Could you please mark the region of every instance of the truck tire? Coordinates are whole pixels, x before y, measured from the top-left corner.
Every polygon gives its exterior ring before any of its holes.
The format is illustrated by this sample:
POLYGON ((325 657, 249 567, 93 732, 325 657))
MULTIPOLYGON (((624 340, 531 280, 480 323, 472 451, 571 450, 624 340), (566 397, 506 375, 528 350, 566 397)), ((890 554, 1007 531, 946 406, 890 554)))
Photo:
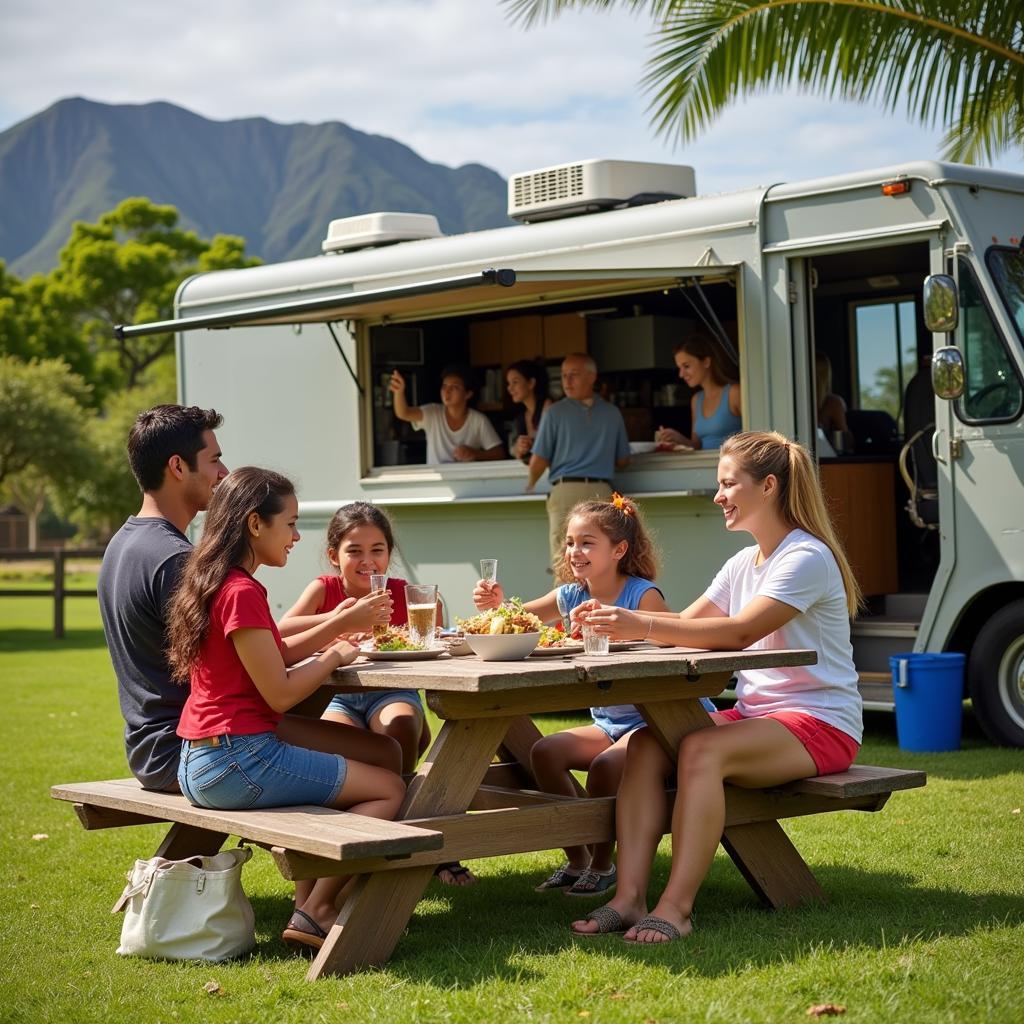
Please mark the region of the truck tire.
POLYGON ((999 610, 981 628, 973 645, 967 663, 967 683, 975 715, 984 732, 995 743, 1008 746, 1024 747, 1024 599, 1017 599, 999 610))

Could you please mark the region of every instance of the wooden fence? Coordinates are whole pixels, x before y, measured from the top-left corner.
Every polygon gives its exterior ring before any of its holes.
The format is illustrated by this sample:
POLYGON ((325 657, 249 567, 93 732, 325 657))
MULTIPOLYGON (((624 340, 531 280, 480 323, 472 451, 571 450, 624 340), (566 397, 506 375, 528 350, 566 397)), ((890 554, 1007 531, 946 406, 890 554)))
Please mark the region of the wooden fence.
POLYGON ((64 637, 64 600, 69 597, 96 597, 96 589, 67 587, 65 581, 66 565, 69 560, 85 558, 101 558, 105 548, 83 548, 79 549, 56 549, 44 551, 27 551, 16 549, 0 549, 0 561, 53 561, 53 585, 51 589, 19 587, 0 587, 0 597, 52 597, 54 604, 53 624, 54 634, 57 639, 64 637))

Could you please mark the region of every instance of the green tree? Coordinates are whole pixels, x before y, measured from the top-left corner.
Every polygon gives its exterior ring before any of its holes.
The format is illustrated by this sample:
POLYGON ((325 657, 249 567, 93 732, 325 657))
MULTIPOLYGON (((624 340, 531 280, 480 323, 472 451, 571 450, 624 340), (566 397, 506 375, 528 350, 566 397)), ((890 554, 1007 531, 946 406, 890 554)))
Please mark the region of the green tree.
POLYGON ((22 318, 23 294, 22 284, 18 278, 7 272, 5 262, 0 259, 0 354, 26 355, 24 329, 22 318))
POLYGON ((56 267, 40 286, 39 303, 82 340, 96 359, 92 378, 101 392, 145 384, 147 371, 173 350, 173 333, 117 340, 112 329, 117 325, 172 318, 174 296, 181 281, 195 272, 253 265, 260 261, 245 257, 243 239, 218 234, 211 242, 178 227, 179 212, 171 205, 158 205, 143 197, 127 198, 93 224, 76 223, 56 267))
POLYGON ((93 469, 88 479, 81 481, 70 501, 60 505, 62 513, 77 525, 88 540, 105 541, 126 518, 138 511, 141 500, 140 489, 132 474, 127 460, 126 443, 131 426, 139 413, 155 405, 174 400, 173 382, 168 395, 168 381, 158 379, 147 385, 117 394, 111 398, 103 415, 88 420, 86 439, 93 454, 93 469))
POLYGON ((47 298, 49 279, 43 275, 36 275, 24 282, 7 272, 0 260, 0 355, 14 355, 26 361, 34 359, 59 359, 67 363, 71 370, 92 384, 92 402, 97 402, 101 394, 115 383, 110 379, 103 380, 98 373, 95 355, 82 335, 77 331, 72 317, 54 306, 47 298))
POLYGON ((38 518, 51 495, 68 501, 81 480, 88 479, 94 467, 93 453, 83 425, 88 415, 83 406, 89 398, 89 386, 60 360, 22 362, 13 356, 0 356, 0 485, 29 518, 30 546, 35 547, 38 518))
MULTIPOLYGON (((849 100, 878 102, 890 112, 902 106, 911 119, 930 126, 939 123, 946 129, 945 156, 958 160, 988 159, 1010 148, 1024 149, 1024 41, 1020 3, 988 0, 619 0, 620 6, 649 13, 658 24, 644 84, 653 92, 651 107, 658 131, 688 140, 702 132, 734 99, 786 85, 849 100)), ((515 18, 529 25, 571 8, 612 8, 617 0, 502 0, 515 18)))

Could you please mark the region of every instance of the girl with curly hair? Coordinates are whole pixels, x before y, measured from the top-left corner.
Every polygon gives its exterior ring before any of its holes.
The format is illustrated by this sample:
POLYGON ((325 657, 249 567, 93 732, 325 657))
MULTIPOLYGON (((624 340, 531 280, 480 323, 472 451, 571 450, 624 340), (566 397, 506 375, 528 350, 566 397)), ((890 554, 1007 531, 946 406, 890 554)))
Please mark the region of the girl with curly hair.
MULTIPOLYGON (((565 547, 557 569, 563 584, 542 597, 524 604, 524 608, 547 623, 565 621, 578 606, 588 602, 651 613, 668 611, 663 594, 654 582, 658 568, 654 546, 635 503, 615 493, 610 500, 590 500, 573 506, 566 521, 565 547)), ((531 748, 531 767, 542 791, 572 796, 576 793, 571 770, 587 771, 587 791, 590 796, 608 796, 616 794, 630 737, 645 722, 633 704, 591 708, 592 724, 569 729, 544 737, 531 748)), ((537 891, 565 891, 570 895, 588 896, 610 889, 616 881, 612 842, 565 849, 567 861, 537 887, 537 891)), ((496 607, 505 599, 500 584, 481 580, 472 593, 478 611, 496 607)))

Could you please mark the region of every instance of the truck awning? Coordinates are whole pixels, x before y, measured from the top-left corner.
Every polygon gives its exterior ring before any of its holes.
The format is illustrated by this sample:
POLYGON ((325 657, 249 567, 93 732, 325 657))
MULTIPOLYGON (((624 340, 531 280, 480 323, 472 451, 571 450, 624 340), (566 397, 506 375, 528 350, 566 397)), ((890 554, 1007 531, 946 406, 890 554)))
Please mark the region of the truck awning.
POLYGON ((119 325, 113 329, 118 339, 189 330, 241 326, 327 322, 358 319, 399 320, 454 314, 487 308, 503 308, 640 290, 679 287, 693 278, 704 280, 734 276, 735 267, 713 263, 689 268, 628 270, 618 269, 582 269, 569 272, 556 270, 518 272, 510 268, 491 268, 455 277, 428 279, 383 288, 357 289, 352 286, 313 296, 292 293, 272 301, 134 325, 119 325))
POLYGON ((133 325, 119 325, 114 328, 115 336, 120 339, 160 333, 208 328, 224 328, 241 325, 331 321, 356 317, 379 304, 414 299, 434 293, 474 289, 484 286, 508 288, 516 284, 516 275, 513 270, 489 268, 475 274, 419 282, 387 288, 360 291, 350 287, 342 292, 310 298, 293 297, 286 300, 224 311, 133 325))

